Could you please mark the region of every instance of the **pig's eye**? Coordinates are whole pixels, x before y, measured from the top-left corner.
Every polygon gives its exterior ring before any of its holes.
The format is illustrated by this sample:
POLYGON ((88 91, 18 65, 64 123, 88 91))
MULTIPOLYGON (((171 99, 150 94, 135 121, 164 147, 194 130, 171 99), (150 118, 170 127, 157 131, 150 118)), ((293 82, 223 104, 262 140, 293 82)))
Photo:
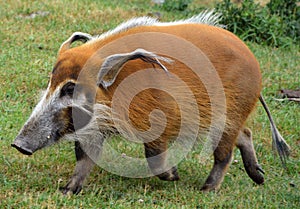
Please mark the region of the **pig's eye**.
POLYGON ((75 83, 71 82, 66 83, 63 87, 62 86, 60 97, 67 96, 68 96, 72 97, 73 95, 74 90, 75 86, 75 83))

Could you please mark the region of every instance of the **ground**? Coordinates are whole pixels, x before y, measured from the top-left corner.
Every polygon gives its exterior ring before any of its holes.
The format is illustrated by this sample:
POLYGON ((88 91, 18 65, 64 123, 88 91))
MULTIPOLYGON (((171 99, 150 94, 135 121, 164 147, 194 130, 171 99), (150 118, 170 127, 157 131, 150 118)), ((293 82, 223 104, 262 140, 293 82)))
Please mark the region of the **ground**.
MULTIPOLYGON (((54 63, 60 44, 76 31, 87 32, 94 35, 99 34, 134 16, 141 16, 153 12, 161 12, 163 21, 178 19, 191 15, 179 12, 167 12, 150 1, 140 1, 136 0, 124 1, 90 1, 24 1, 0 1, 0 14, 1 24, 0 39, 1 45, 0 52, 0 100, 1 104, 0 109, 0 204, 1 208, 137 208, 296 208, 300 207, 299 191, 300 183, 300 155, 299 148, 300 144, 299 103, 275 100, 279 95, 281 89, 299 89, 299 63, 300 47, 296 46, 286 49, 266 47, 248 42, 247 44, 260 62, 263 79, 263 93, 271 110, 280 131, 292 148, 292 152, 287 164, 287 169, 283 168, 278 157, 272 153, 271 137, 269 123, 260 103, 249 120, 247 125, 253 130, 254 138, 254 144, 259 161, 265 171, 265 184, 261 186, 255 185, 247 175, 242 164, 240 153, 236 150, 234 154, 234 161, 225 177, 223 184, 218 192, 202 193, 200 189, 207 176, 212 164, 211 159, 204 163, 199 162, 199 149, 193 151, 177 166, 182 180, 175 182, 163 182, 154 177, 142 179, 130 179, 112 174, 98 167, 94 170, 83 190, 78 196, 63 196, 58 188, 66 183, 72 173, 75 162, 72 142, 65 142, 47 149, 39 151, 30 157, 24 156, 11 147, 10 144, 30 114, 39 99, 40 91, 46 88, 48 79, 54 63)), ((197 7, 213 7, 211 2, 198 0, 191 5, 193 12, 197 13, 197 7)))

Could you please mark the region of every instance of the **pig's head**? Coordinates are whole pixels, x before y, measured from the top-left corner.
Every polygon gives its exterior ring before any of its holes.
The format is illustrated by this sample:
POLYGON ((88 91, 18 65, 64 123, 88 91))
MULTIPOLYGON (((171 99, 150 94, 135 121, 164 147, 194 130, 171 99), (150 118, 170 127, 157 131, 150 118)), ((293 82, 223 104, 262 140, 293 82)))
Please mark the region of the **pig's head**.
POLYGON ((94 113, 93 105, 96 100, 105 103, 104 105, 109 104, 109 98, 111 98, 108 87, 113 85, 124 64, 131 60, 140 59, 144 62, 157 65, 167 72, 165 66, 161 64, 159 60, 170 62, 170 60, 143 49, 136 49, 131 52, 118 54, 109 53, 96 53, 95 41, 89 41, 94 38, 87 34, 76 32, 66 41, 62 45, 58 54, 58 59, 51 75, 47 90, 27 121, 12 144, 12 146, 19 150, 22 154, 31 155, 36 151, 59 141, 62 137, 86 126, 90 121, 94 113), (78 78, 86 68, 87 62, 90 74, 88 77, 93 77, 90 83, 88 79, 83 81, 78 78), (90 42, 74 48, 70 48, 71 44, 78 40, 90 42), (76 98, 73 97, 76 91, 76 98))
POLYGON ((66 134, 74 132, 74 125, 72 117, 72 113, 76 112, 81 118, 80 123, 76 124, 78 128, 82 127, 88 123, 90 117, 88 113, 91 111, 89 107, 77 105, 74 106, 73 100, 74 92, 77 83, 77 78, 85 62, 86 56, 77 53, 68 52, 71 43, 77 40, 87 41, 91 39, 91 35, 80 33, 74 33, 67 41, 63 43, 59 52, 58 60, 52 72, 48 87, 42 98, 34 109, 31 115, 25 124, 12 144, 12 146, 19 150, 21 153, 29 155, 40 149, 55 143, 66 134))

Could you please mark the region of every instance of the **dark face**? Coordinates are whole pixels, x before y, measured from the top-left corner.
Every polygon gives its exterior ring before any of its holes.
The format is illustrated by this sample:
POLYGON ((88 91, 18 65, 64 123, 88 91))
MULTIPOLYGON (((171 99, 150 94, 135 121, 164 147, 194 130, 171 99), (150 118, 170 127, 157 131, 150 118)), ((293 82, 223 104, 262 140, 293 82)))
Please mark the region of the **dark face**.
POLYGON ((72 93, 74 89, 75 83, 67 82, 62 88, 52 93, 54 94, 49 95, 49 87, 46 93, 36 107, 16 138, 12 145, 14 147, 24 154, 31 154, 37 150, 52 144, 56 142, 64 135, 69 132, 72 132, 74 128, 73 128, 71 115, 71 105, 72 93))
MULTIPOLYGON (((14 147, 24 154, 30 155, 37 150, 53 144, 65 135, 74 132, 75 128, 79 129, 85 126, 89 122, 91 111, 90 106, 86 105, 81 101, 74 102, 74 94, 75 88, 80 90, 76 84, 75 78, 78 73, 80 67, 77 65, 67 68, 59 61, 53 71, 49 85, 44 95, 19 133, 12 145, 14 147), (80 118, 75 124, 73 118, 74 114, 77 119, 80 118)), ((85 94, 83 98, 86 98, 85 94)))

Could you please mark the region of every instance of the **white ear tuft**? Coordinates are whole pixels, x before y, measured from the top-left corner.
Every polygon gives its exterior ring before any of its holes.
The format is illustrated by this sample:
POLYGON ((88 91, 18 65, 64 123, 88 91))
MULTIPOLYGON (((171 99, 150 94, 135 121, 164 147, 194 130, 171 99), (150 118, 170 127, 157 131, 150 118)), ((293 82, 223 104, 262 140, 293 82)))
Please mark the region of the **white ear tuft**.
POLYGON ((60 48, 59 50, 59 54, 63 53, 64 52, 69 49, 72 43, 79 40, 83 42, 86 42, 94 38, 89 34, 80 32, 76 32, 74 33, 64 42, 63 43, 60 48))
POLYGON ((111 86, 114 82, 117 76, 121 70, 123 65, 130 60, 140 59, 147 63, 155 64, 162 68, 166 73, 168 72, 167 68, 159 61, 163 61, 171 64, 172 60, 171 59, 156 55, 155 53, 150 52, 143 49, 137 49, 134 51, 129 53, 117 54, 112 55, 106 58, 102 65, 98 74, 97 80, 97 84, 98 86, 102 85, 105 88, 111 86))

